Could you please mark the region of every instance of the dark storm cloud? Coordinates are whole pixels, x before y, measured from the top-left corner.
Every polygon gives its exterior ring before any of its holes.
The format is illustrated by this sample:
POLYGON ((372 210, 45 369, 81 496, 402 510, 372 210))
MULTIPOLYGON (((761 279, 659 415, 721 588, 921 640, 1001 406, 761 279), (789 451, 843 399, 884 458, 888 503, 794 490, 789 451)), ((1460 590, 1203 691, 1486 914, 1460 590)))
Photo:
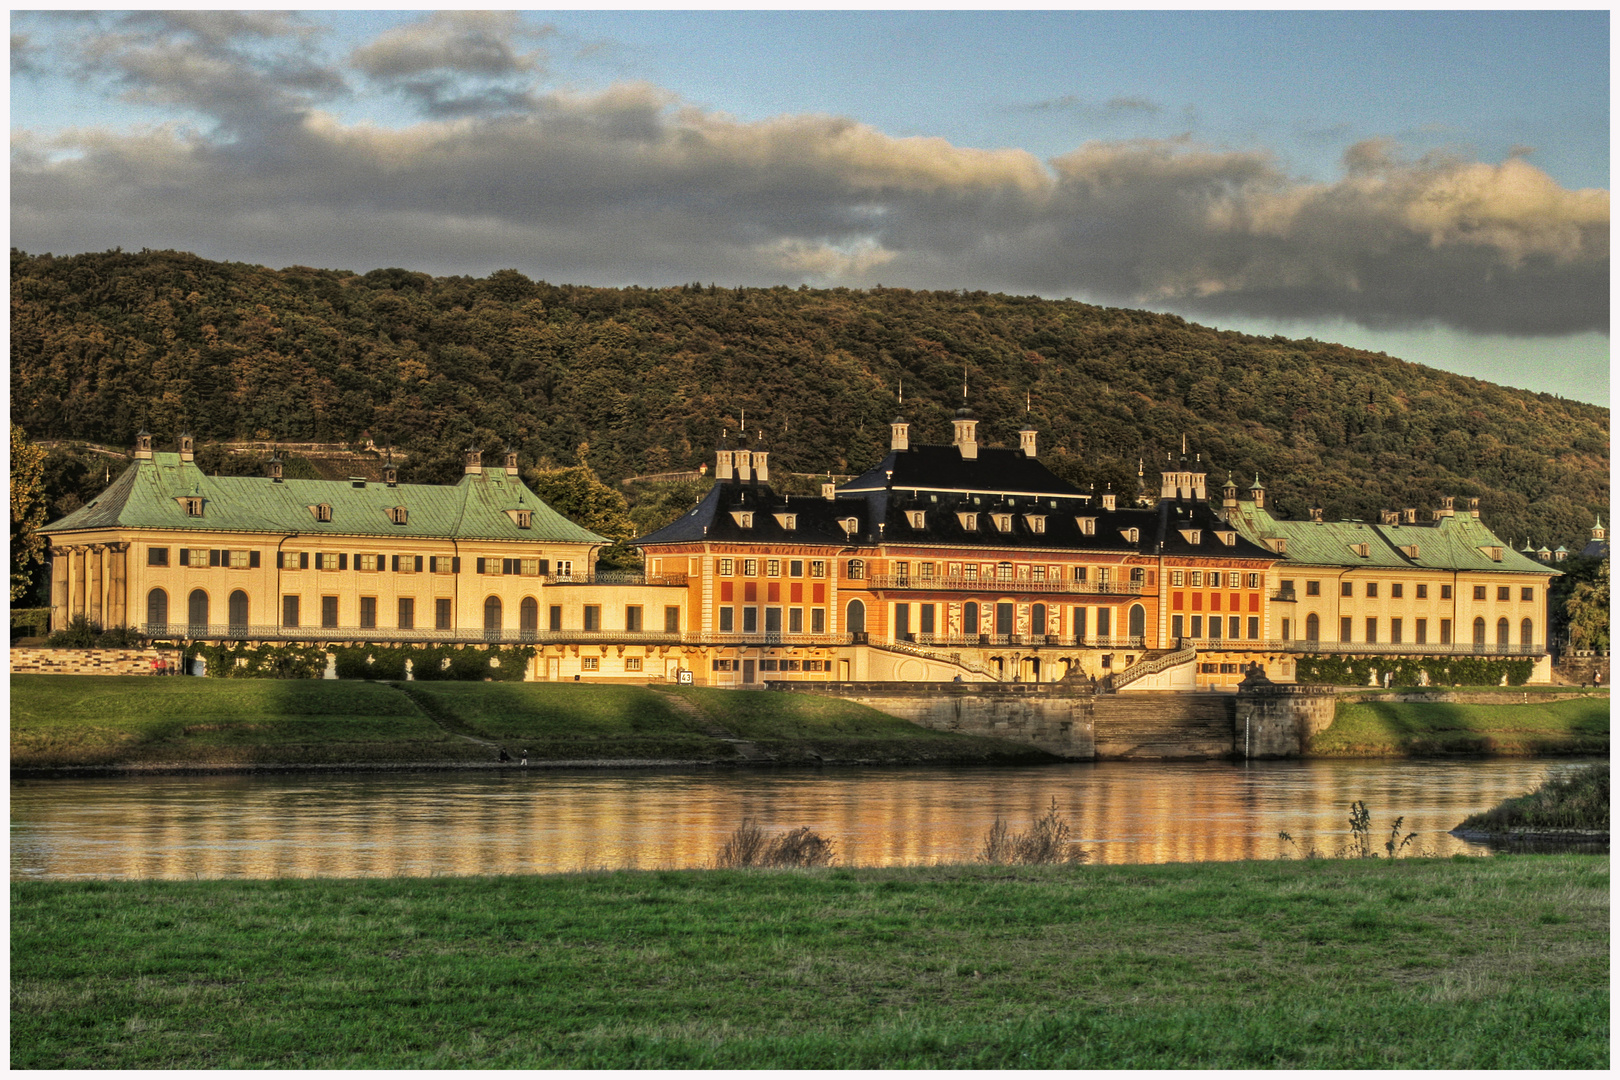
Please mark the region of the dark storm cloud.
MULTIPOLYGON (((240 13, 229 17, 123 22, 105 28, 91 51, 128 86, 219 117, 224 134, 171 127, 132 133, 85 129, 55 138, 13 132, 13 242, 27 250, 63 252, 111 247, 178 247, 221 258, 367 269, 390 264, 477 275, 508 265, 555 281, 661 284, 697 279, 756 284, 790 281, 1005 289, 1222 315, 1349 319, 1382 327, 1438 322, 1467 330, 1539 335, 1607 328, 1608 193, 1565 190, 1519 156, 1497 164, 1433 156, 1409 161, 1388 141, 1363 142, 1347 151, 1343 177, 1330 183, 1302 183, 1261 151, 1228 151, 1183 140, 1092 142, 1046 164, 1019 150, 976 150, 933 138, 894 138, 846 118, 798 115, 748 122, 692 107, 647 84, 621 84, 591 95, 542 89, 536 36, 509 17, 432 16, 384 34, 349 58, 357 76, 414 100, 432 119, 399 129, 344 123, 316 107, 322 95, 342 93, 344 69, 294 66, 304 31, 294 19, 240 13)), ((1113 112, 1144 114, 1158 105, 1118 98, 1113 112)))

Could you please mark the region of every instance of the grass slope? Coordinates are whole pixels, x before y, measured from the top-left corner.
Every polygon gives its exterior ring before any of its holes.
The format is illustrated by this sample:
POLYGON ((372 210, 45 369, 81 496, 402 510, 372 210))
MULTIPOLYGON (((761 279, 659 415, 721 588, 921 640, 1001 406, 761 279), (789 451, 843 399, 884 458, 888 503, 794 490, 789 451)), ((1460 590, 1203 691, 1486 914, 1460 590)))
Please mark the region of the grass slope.
POLYGON ((1608 833, 1610 823, 1610 766, 1599 763, 1560 777, 1550 778, 1535 790, 1507 800, 1490 810, 1472 815, 1457 827, 1459 832, 1511 834, 1553 832, 1568 830, 1608 833))
POLYGON ((1606 1068, 1609 1060, 1609 876, 1606 856, 1500 856, 1487 859, 1329 861, 1100 867, 945 867, 800 871, 618 872, 549 877, 274 881, 12 883, 11 1055, 14 1068, 810 1067, 1063 1067, 1606 1068))
POLYGON ((1341 704, 1332 724, 1308 741, 1307 755, 1323 757, 1361 757, 1482 753, 1511 755, 1608 753, 1610 700, 1605 694, 1530 705, 1508 705, 1375 701, 1341 704))

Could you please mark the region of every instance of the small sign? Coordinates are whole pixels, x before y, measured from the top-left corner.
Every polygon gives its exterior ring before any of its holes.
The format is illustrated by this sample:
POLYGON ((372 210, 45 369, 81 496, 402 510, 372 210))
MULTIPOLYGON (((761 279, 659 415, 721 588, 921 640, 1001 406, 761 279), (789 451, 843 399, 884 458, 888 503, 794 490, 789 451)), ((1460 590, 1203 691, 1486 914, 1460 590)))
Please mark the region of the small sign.
POLYGON ((682 668, 677 670, 677 681, 681 684, 693 684, 693 673, 691 670, 682 668))

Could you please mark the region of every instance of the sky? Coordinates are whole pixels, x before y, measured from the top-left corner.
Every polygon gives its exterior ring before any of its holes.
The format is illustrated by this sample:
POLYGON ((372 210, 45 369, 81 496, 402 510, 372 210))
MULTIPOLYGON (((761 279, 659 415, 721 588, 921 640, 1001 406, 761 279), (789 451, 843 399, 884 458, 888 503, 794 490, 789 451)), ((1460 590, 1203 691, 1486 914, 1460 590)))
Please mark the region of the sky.
POLYGON ((36 254, 170 247, 221 260, 366 271, 385 266, 480 277, 509 266, 553 283, 661 286, 689 283, 981 289, 1164 311, 1225 329, 1341 342, 1491 381, 1605 405, 1609 402, 1609 12, 592 11, 12 12, 11 245, 36 254))

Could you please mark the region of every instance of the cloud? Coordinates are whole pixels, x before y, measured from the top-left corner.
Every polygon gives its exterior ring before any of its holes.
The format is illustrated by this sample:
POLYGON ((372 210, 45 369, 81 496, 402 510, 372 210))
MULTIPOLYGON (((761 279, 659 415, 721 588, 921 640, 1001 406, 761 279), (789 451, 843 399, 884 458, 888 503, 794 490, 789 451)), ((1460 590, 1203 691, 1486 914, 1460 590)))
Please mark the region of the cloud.
MULTIPOLYGON (((1564 189, 1518 154, 1496 164, 1437 154, 1411 158, 1392 140, 1368 140, 1346 150, 1342 175, 1328 183, 1302 183, 1266 152, 1205 146, 1188 138, 1090 142, 1046 163, 1021 150, 964 148, 938 138, 898 138, 844 117, 810 114, 747 121, 692 106, 649 83, 622 83, 591 93, 546 88, 537 32, 505 16, 431 16, 380 36, 341 65, 321 65, 297 18, 231 13, 121 19, 87 36, 86 52, 125 86, 219 116, 217 132, 179 126, 12 134, 12 243, 34 252, 175 246, 215 258, 357 269, 400 264, 440 273, 484 273, 508 265, 557 282, 664 284, 701 279, 754 285, 797 281, 1000 289, 1229 317, 1342 318, 1381 328, 1430 325, 1522 335, 1605 330, 1608 324, 1608 192, 1564 189), (398 128, 348 122, 318 108, 322 95, 341 94, 351 77, 406 94, 429 118, 398 128)), ((1116 113, 1144 113, 1157 105, 1116 98, 1116 113)))
POLYGON ((1105 102, 1103 108, 1111 112, 1131 114, 1157 115, 1163 111, 1163 107, 1142 97, 1130 96, 1132 97, 1116 97, 1105 102))

